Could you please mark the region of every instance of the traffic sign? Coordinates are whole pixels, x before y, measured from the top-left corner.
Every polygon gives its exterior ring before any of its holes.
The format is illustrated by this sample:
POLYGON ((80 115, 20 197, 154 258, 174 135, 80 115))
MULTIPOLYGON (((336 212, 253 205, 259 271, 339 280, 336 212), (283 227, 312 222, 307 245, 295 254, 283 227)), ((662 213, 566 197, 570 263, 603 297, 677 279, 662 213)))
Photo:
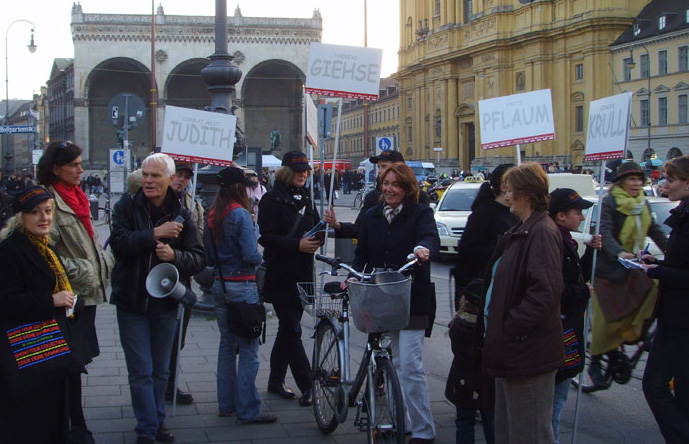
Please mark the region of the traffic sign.
POLYGON ((126 166, 127 155, 124 149, 110 149, 110 158, 109 171, 124 171, 126 166))
POLYGON ((133 93, 123 92, 116 95, 109 101, 108 106, 111 121, 114 126, 119 129, 123 129, 126 124, 129 131, 137 128, 143 122, 146 112, 146 107, 142 99, 133 93))
POLYGON ((433 150, 435 152, 442 152, 443 150, 443 148, 441 147, 434 147, 433 150))
POLYGON ((0 126, 0 134, 15 134, 32 133, 36 133, 36 126, 0 126))
POLYGON ((377 137, 377 147, 382 151, 386 151, 391 150, 394 148, 392 138, 388 137, 377 137))

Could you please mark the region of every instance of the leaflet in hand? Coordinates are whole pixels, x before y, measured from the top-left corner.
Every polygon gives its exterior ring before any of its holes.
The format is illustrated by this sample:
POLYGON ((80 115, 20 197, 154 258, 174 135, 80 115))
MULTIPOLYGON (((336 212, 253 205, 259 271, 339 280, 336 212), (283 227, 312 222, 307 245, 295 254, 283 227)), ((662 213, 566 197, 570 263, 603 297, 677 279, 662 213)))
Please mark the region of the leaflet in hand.
POLYGON ((72 308, 68 307, 65 308, 65 314, 67 318, 73 317, 74 315, 74 311, 77 305, 77 301, 79 297, 76 293, 74 296, 75 296, 74 302, 72 308))
MULTIPOLYGON (((307 238, 316 237, 321 240, 325 237, 325 233, 327 224, 322 220, 321 220, 310 230, 303 235, 302 238, 307 238)), ((331 226, 328 231, 328 236, 334 236, 334 230, 331 226)))
POLYGON ((620 262, 625 268, 630 269, 645 269, 645 268, 641 263, 634 261, 628 259, 618 258, 618 262, 620 262))

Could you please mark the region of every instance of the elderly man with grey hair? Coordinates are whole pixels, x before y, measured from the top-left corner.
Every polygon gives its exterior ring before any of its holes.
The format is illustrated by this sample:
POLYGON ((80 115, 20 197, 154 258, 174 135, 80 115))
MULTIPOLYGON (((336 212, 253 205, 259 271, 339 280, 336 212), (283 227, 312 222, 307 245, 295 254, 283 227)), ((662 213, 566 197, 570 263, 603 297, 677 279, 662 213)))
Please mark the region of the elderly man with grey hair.
POLYGON ((121 344, 125 354, 133 409, 136 419, 137 444, 152 444, 156 441, 169 443, 174 441, 174 436, 165 428, 165 392, 169 374, 169 363, 172 350, 179 302, 169 297, 155 298, 146 290, 146 279, 151 269, 161 263, 171 263, 178 269, 181 283, 189 282, 189 277, 201 271, 205 266, 203 249, 195 223, 189 211, 183 207, 170 185, 175 171, 174 160, 165 154, 157 153, 148 156, 142 163, 142 187, 134 195, 124 194, 114 207, 112 232, 110 244, 114 252, 116 263, 113 271, 111 303, 117 307, 117 318, 121 344))

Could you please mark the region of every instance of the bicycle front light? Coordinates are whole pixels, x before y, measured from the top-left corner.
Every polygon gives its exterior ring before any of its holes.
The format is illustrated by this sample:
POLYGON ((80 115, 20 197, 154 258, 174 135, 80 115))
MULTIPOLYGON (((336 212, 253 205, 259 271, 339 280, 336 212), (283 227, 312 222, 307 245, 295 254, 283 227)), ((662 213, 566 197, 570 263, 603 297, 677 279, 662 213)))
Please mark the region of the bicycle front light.
POLYGON ((386 333, 382 333, 378 338, 377 346, 381 349, 386 349, 390 347, 392 341, 390 335, 386 333))

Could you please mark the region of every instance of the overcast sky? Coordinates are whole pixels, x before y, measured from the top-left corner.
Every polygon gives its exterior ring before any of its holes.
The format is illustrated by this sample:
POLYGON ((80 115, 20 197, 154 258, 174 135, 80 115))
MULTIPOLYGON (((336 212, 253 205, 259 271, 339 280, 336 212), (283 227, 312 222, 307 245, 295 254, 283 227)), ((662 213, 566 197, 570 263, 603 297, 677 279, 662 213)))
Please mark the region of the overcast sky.
MULTIPOLYGON (((6 34, 10 99, 30 99, 48 79, 54 58, 70 58, 74 56, 70 28, 72 0, 20 0, 6 4, 0 17, 0 27, 6 34), (35 26, 35 42, 38 47, 37 52, 31 55, 25 46, 29 44, 31 25, 23 22, 16 23, 8 29, 10 22, 23 19, 31 21, 35 26)), ((238 4, 244 17, 287 17, 310 18, 315 8, 320 9, 323 21, 322 43, 364 46, 364 0, 291 0, 227 0, 228 16, 232 16, 238 4)), ((368 0, 368 47, 383 48, 382 77, 388 76, 397 70, 397 53, 399 46, 399 0, 368 0)), ((101 0, 80 0, 84 13, 151 14, 151 2, 144 0, 119 0, 112 2, 101 0)), ((162 3, 166 15, 186 15, 213 16, 215 12, 215 0, 156 0, 155 7, 162 3)), ((6 64, 4 56, 1 63, 4 72, 6 64)))

